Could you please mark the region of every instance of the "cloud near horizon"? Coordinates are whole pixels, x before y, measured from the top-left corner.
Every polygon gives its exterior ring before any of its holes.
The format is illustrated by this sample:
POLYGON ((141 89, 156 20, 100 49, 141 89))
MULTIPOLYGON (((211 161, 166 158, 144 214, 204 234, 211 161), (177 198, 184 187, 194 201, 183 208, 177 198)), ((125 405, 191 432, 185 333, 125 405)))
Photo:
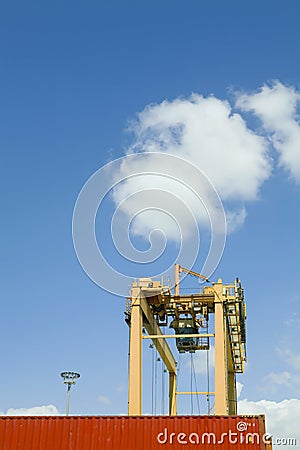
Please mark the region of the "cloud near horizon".
MULTIPOLYGON (((278 439, 295 438, 297 441, 297 447, 300 442, 300 432, 298 422, 298 417, 300 417, 300 399, 293 398, 291 399, 287 399, 277 402, 276 401, 264 400, 254 401, 240 398, 243 390, 243 384, 237 381, 238 407, 238 415, 265 415, 266 419, 266 432, 272 435, 273 439, 280 438, 278 439)), ((285 445, 285 448, 290 450, 296 447, 293 445, 285 445)))
POLYGON ((61 415, 56 407, 56 406, 50 404, 48 405, 37 406, 26 408, 9 408, 6 412, 6 413, 0 411, 0 415, 9 416, 44 416, 61 415))
POLYGON ((266 418, 266 431, 273 436, 273 439, 280 439, 295 438, 297 442, 297 446, 293 445, 285 445, 284 449, 293 449, 298 448, 300 441, 299 416, 300 418, 300 399, 286 399, 280 402, 271 401, 267 400, 251 401, 247 399, 242 399, 238 401, 238 415, 257 415, 264 414, 266 418))

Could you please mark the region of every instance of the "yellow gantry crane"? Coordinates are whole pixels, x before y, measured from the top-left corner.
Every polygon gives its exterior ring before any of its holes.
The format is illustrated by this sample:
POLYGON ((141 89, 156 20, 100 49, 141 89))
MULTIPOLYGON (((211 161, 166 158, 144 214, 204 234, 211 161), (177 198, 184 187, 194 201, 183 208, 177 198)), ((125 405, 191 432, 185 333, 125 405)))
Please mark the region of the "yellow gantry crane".
POLYGON ((188 392, 192 394, 215 395, 215 415, 235 415, 237 406, 236 385, 236 374, 244 372, 244 364, 246 360, 246 306, 244 300, 244 295, 240 280, 236 279, 233 284, 223 284, 221 279, 204 287, 197 293, 180 295, 180 273, 184 272, 209 282, 207 277, 175 264, 175 278, 174 293, 160 281, 153 280, 149 278, 141 278, 133 282, 131 290, 131 296, 127 298, 126 315, 126 321, 130 328, 129 381, 128 394, 128 415, 133 416, 142 415, 142 339, 151 339, 167 369, 169 376, 169 415, 177 415, 177 394, 187 394, 187 392, 177 392, 176 373, 176 361, 166 339, 175 338, 177 350, 181 353, 209 350, 211 340, 214 340, 215 354, 215 389, 211 392, 188 392), (208 330, 207 324, 212 314, 214 317, 214 333, 202 333, 200 328, 208 330), (161 325, 167 325, 174 330, 174 334, 162 334, 161 325), (143 328, 148 334, 143 334, 143 328))

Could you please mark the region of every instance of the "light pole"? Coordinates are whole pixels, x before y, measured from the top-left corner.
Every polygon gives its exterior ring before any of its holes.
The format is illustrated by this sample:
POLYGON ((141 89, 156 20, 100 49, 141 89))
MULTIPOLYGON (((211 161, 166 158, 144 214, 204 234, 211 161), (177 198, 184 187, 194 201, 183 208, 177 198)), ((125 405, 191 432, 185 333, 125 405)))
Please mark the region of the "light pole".
POLYGON ((63 381, 67 386, 67 395, 66 412, 66 416, 70 415, 69 414, 70 399, 70 395, 71 385, 75 385, 76 381, 80 376, 80 374, 76 372, 61 372, 61 374, 60 374, 64 381, 63 381))

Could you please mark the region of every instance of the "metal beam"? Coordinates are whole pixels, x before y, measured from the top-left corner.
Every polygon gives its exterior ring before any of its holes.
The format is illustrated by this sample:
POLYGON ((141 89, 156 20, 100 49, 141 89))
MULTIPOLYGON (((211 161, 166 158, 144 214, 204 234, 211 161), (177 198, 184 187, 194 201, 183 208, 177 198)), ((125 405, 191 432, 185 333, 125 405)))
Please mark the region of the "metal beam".
POLYGON ((228 404, 227 375, 227 366, 226 361, 227 357, 226 346, 227 342, 224 311, 224 306, 222 296, 223 287, 221 279, 216 283, 214 284, 215 296, 215 335, 216 333, 215 342, 215 415, 228 415, 228 404))
POLYGON ((174 294, 175 296, 179 296, 179 274, 180 268, 179 264, 175 264, 175 272, 174 279, 175 283, 174 288, 174 294))
POLYGON ((173 303, 184 303, 192 301, 202 303, 214 303, 214 294, 212 293, 200 293, 201 294, 197 293, 193 294, 183 294, 176 296, 175 295, 170 297, 169 304, 167 304, 167 307, 173 303))
POLYGON ((176 334, 164 335, 160 334, 156 335, 148 334, 150 335, 143 335, 143 339, 157 339, 174 338, 178 338, 197 337, 201 338, 204 337, 215 337, 215 334, 211 333, 212 334, 176 334))
POLYGON ((176 416, 177 414, 177 401, 176 392, 177 384, 176 377, 176 373, 173 372, 169 372, 169 415, 172 416, 176 416))
MULTIPOLYGON (((167 341, 161 342, 164 337, 155 319, 147 301, 145 298, 141 298, 141 307, 146 320, 145 319, 143 324, 147 331, 149 335, 157 336, 157 337, 154 343, 161 357, 169 372, 172 372, 176 374, 176 362, 169 346, 167 341)), ((147 336, 142 336, 145 338, 147 336)))
POLYGON ((143 320, 142 310, 140 306, 140 301, 141 299, 138 295, 134 300, 134 302, 131 308, 130 342, 129 367, 128 396, 128 416, 138 416, 142 414, 142 342, 141 338, 142 332, 142 318, 143 320))
POLYGON ((215 392, 199 391, 177 391, 176 394, 179 395, 191 395, 189 394, 196 395, 215 395, 215 392))
MULTIPOLYGON (((233 357, 229 334, 227 331, 227 384, 228 406, 228 414, 231 415, 236 415, 237 413, 237 405, 236 384, 236 377, 234 369, 233 357)), ((227 329, 227 325, 226 323, 226 327, 227 329)))

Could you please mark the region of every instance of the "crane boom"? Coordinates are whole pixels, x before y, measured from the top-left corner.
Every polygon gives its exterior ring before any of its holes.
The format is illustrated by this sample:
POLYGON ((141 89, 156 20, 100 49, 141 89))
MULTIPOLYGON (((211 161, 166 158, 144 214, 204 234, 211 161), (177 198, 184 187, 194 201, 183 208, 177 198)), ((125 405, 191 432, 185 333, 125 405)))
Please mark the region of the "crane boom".
POLYGON ((195 276, 206 281, 207 282, 209 282, 208 278, 203 275, 188 269, 183 267, 178 264, 175 264, 175 295, 179 295, 179 276, 180 272, 184 272, 193 276, 195 276))

